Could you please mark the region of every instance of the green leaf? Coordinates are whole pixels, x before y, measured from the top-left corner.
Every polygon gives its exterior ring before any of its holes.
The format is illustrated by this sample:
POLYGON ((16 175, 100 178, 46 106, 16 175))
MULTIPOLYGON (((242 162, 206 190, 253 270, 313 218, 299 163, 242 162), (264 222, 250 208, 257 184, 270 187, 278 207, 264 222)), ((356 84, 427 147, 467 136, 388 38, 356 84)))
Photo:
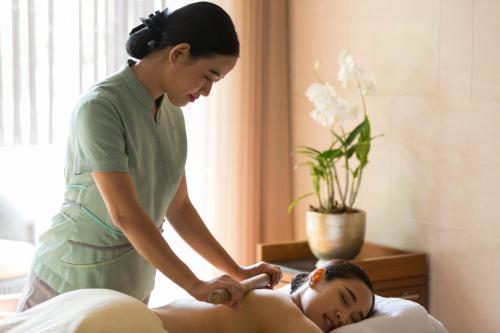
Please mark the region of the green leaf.
POLYGON ((359 142, 359 139, 357 143, 349 148, 347 151, 346 156, 347 154, 348 158, 352 157, 353 154, 358 150, 360 146, 365 145, 369 145, 370 143, 370 141, 359 142))
POLYGON ((365 120, 358 125, 353 131, 351 131, 346 140, 345 143, 347 146, 351 145, 359 134, 364 130, 365 126, 367 126, 366 119, 367 119, 365 116, 365 120))
POLYGON ((293 208, 302 200, 307 197, 316 194, 313 192, 311 192, 297 198, 288 206, 288 213, 290 213, 293 208))
POLYGON ((370 139, 371 128, 369 120, 366 115, 363 123, 365 124, 362 131, 360 132, 360 136, 358 141, 359 144, 356 149, 356 156, 360 163, 361 170, 368 162, 368 155, 370 150, 371 144, 371 137, 370 139))
POLYGON ((305 155, 310 158, 312 159, 317 160, 318 156, 319 156, 318 154, 303 150, 299 151, 297 151, 297 153, 305 155))
POLYGON ((309 151, 313 152, 317 154, 320 154, 321 152, 311 147, 305 146, 300 146, 297 148, 299 148, 309 151))
POLYGON ((328 160, 337 158, 343 155, 343 154, 342 150, 338 149, 333 149, 335 150, 328 150, 321 153, 320 156, 323 160, 324 159, 328 160))
POLYGON ((357 145, 355 145, 353 146, 347 150, 346 155, 349 158, 351 158, 355 151, 356 151, 357 145))
POLYGON ((363 129, 362 130, 360 134, 360 140, 362 141, 366 141, 370 139, 371 133, 371 125, 369 121, 368 116, 365 116, 363 129))
POLYGON ((300 167, 301 166, 306 166, 310 168, 316 167, 314 166, 316 165, 312 162, 310 161, 306 161, 308 162, 304 162, 297 165, 300 167))
POLYGON ((368 156, 370 149, 370 145, 371 147, 370 141, 368 141, 356 147, 356 156, 362 168, 367 164, 368 160, 368 156))
POLYGON ((331 133, 335 136, 338 141, 340 141, 341 145, 345 147, 346 145, 345 141, 338 135, 332 130, 331 133))
POLYGON ((354 170, 353 174, 352 172, 354 178, 358 177, 359 174, 361 169, 361 165, 357 165, 359 166, 354 170))

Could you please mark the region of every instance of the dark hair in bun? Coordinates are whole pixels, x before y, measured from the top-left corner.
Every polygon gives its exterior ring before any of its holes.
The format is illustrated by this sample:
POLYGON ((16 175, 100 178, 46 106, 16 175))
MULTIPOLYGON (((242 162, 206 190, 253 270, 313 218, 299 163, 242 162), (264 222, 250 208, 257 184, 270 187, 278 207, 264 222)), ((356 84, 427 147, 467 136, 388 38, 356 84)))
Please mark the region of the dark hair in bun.
POLYGON ((209 2, 196 2, 180 8, 169 14, 168 9, 150 14, 148 18, 141 18, 142 24, 134 28, 130 33, 126 45, 127 52, 132 58, 142 59, 155 50, 162 49, 168 46, 174 46, 181 43, 188 43, 190 47, 190 54, 191 58, 208 57, 218 54, 222 55, 239 56, 240 49, 238 37, 233 23, 230 17, 221 7, 209 2))
MULTIPOLYGON (((323 267, 325 270, 325 281, 331 281, 337 278, 350 279, 357 279, 363 282, 372 292, 372 304, 367 317, 370 317, 373 313, 375 297, 372 284, 366 272, 359 266, 347 260, 339 259, 335 259, 327 262, 323 267)), ((299 273, 292 278, 290 290, 291 295, 302 285, 306 282, 310 275, 306 273, 299 273)))
MULTIPOLYGON (((325 281, 331 281, 337 278, 342 278, 346 279, 353 278, 361 280, 371 291, 373 291, 373 287, 371 282, 367 274, 362 268, 355 264, 350 261, 341 259, 335 259, 327 262, 322 268, 325 269, 325 281)), ((290 293, 294 292, 309 278, 309 274, 305 273, 299 273, 292 278, 291 285, 290 293)))

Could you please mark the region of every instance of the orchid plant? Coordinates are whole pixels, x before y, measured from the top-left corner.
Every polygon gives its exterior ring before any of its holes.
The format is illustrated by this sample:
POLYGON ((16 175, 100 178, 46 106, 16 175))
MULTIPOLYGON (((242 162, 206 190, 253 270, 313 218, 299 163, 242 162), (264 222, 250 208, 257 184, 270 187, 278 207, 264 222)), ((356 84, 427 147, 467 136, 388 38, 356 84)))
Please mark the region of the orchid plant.
POLYGON ((298 165, 309 167, 313 188, 313 192, 304 195, 294 200, 288 207, 289 212, 304 198, 315 195, 318 201, 318 206, 309 206, 312 211, 334 214, 355 212, 354 204, 358 195, 364 169, 368 162, 368 157, 372 140, 370 122, 367 113, 365 97, 375 91, 375 85, 372 79, 365 75, 361 69, 355 65, 352 55, 344 49, 339 55, 338 63, 339 67, 338 78, 343 89, 348 89, 351 84, 355 84, 356 88, 359 92, 363 111, 363 120, 348 133, 345 129, 346 123, 358 119, 360 115, 359 107, 338 96, 333 85, 321 79, 319 73, 319 62, 314 63, 314 71, 318 82, 312 84, 307 90, 306 95, 315 108, 310 114, 313 120, 330 130, 332 137, 332 141, 329 147, 322 151, 306 146, 299 147, 298 153, 305 155, 309 160, 298 165), (341 183, 340 171, 345 175, 341 183), (342 163, 340 168, 338 163, 342 163))

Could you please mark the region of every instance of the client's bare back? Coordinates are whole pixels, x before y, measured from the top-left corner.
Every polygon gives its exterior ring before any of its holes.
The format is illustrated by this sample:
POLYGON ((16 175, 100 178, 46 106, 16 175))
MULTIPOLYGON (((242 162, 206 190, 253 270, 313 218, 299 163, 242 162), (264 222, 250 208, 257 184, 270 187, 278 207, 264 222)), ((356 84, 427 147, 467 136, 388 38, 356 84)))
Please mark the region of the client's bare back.
POLYGON ((193 300, 176 301, 164 307, 153 309, 162 321, 165 329, 170 333, 181 333, 185 332, 200 333, 278 333, 291 333, 295 332, 308 333, 320 333, 321 331, 315 324, 308 320, 298 307, 293 303, 289 295, 272 290, 262 290, 250 291, 242 301, 240 310, 235 310, 223 305, 213 305, 193 300))

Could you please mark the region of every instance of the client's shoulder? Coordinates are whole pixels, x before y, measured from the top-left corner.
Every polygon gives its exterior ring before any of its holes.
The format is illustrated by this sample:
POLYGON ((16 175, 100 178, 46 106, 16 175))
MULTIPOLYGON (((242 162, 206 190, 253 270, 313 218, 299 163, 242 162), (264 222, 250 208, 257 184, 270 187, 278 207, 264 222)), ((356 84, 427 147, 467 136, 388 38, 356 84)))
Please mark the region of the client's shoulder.
POLYGON ((311 321, 306 317, 302 311, 293 301, 290 294, 274 290, 262 289, 258 289, 248 293, 244 300, 245 304, 252 313, 252 317, 259 323, 259 332, 286 333, 321 333, 321 330, 311 321))
POLYGON ((267 314, 267 315, 275 313, 280 315, 284 313, 290 314, 294 313, 298 315, 302 315, 302 313, 298 307, 294 303, 291 298, 289 294, 279 292, 275 290, 265 289, 257 289, 251 291, 245 296, 244 301, 246 305, 256 308, 260 312, 267 314))

